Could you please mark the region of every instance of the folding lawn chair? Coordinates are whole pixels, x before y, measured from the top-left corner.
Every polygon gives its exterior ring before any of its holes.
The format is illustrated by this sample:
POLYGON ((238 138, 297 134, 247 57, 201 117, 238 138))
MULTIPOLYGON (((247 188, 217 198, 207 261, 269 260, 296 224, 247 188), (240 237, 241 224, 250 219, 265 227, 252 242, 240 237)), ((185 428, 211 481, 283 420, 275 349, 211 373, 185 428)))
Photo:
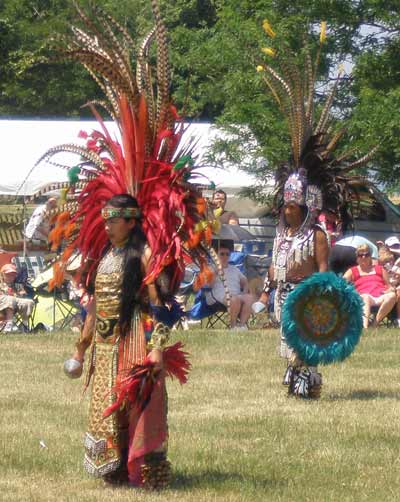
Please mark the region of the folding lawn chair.
MULTIPOLYGON (((398 327, 397 322, 397 315, 396 304, 392 309, 382 321, 380 321, 379 326, 383 326, 387 328, 393 327, 397 328, 398 327)), ((371 308, 369 320, 369 324, 372 324, 375 320, 377 312, 378 314, 379 307, 377 306, 372 306, 371 308)))
POLYGON ((69 294, 65 283, 59 288, 49 291, 48 286, 48 281, 52 278, 53 274, 52 268, 50 267, 36 277, 33 283, 35 291, 35 307, 32 316, 32 321, 33 325, 40 323, 60 329, 65 329, 71 322, 79 312, 80 308, 75 301, 69 299, 69 294))
POLYGON ((206 299, 206 295, 210 290, 210 288, 203 288, 196 294, 194 305, 190 310, 186 312, 187 317, 192 320, 200 320, 203 328, 203 323, 206 319, 205 329, 210 329, 215 327, 220 322, 225 328, 229 328, 230 325, 227 319, 227 307, 221 303, 216 302, 211 305, 208 305, 206 299))

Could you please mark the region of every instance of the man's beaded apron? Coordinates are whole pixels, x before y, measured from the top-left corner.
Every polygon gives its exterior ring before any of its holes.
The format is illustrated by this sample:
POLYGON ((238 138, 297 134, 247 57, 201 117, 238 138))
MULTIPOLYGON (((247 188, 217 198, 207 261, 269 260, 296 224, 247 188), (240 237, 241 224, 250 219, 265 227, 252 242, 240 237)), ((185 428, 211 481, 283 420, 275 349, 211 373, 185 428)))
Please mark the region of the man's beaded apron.
POLYGON ((308 260, 309 257, 314 255, 314 238, 315 232, 314 227, 307 227, 294 235, 289 237, 286 229, 279 233, 275 239, 274 244, 272 262, 274 273, 273 279, 276 281, 277 287, 274 302, 274 309, 276 317, 280 321, 282 306, 289 292, 288 285, 292 283, 286 279, 294 266, 308 260))

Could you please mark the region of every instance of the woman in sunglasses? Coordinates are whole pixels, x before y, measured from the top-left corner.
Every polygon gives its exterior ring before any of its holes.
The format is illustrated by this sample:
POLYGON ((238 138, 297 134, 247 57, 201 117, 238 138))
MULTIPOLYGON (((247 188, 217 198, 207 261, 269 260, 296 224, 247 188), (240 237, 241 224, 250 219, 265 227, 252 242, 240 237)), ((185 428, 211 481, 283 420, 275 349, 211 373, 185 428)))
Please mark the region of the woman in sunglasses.
POLYGON ((396 295, 394 290, 390 284, 388 272, 380 265, 374 264, 371 255, 371 250, 368 245, 364 244, 357 247, 356 253, 357 261, 357 266, 352 267, 344 274, 344 278, 351 282, 353 282, 357 291, 360 295, 364 302, 363 321, 364 329, 368 328, 371 307, 379 307, 374 324, 376 326, 387 316, 394 306, 396 302, 396 295))

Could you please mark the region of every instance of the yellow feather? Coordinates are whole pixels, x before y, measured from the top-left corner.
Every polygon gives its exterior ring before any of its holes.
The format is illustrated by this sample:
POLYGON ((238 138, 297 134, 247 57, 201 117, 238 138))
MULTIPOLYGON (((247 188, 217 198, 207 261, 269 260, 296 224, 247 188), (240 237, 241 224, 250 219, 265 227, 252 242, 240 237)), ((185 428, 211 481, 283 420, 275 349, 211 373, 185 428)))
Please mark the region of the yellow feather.
POLYGON ((266 33, 269 37, 274 38, 276 35, 267 19, 266 18, 263 22, 263 28, 266 33))
POLYGON ((266 47, 261 49, 263 53, 269 56, 274 57, 276 56, 276 50, 270 47, 266 47))
POLYGON ((321 46, 326 40, 327 21, 326 23, 326 21, 322 21, 321 24, 320 38, 320 42, 321 46))

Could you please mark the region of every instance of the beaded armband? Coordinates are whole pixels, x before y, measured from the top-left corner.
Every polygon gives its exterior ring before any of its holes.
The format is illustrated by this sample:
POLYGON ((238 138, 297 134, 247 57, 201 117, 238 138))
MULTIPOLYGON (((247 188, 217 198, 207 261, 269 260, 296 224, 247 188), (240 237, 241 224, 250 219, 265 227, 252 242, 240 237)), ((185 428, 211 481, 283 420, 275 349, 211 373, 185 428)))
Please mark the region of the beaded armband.
POLYGON ((267 294, 271 294, 270 293, 275 287, 274 281, 271 281, 267 276, 264 282, 264 284, 262 292, 267 294))
POLYGON ((151 350, 152 349, 164 350, 163 349, 168 342, 170 334, 170 328, 164 324, 160 322, 155 324, 151 339, 146 346, 151 350))

